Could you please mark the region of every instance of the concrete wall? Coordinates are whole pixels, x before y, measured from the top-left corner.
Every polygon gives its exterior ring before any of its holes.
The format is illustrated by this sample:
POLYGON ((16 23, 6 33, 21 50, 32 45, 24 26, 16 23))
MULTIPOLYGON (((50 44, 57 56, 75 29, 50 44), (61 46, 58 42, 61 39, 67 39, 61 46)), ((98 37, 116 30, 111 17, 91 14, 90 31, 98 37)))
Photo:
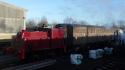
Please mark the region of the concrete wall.
POLYGON ((15 6, 7 3, 3 2, 0 1, 0 33, 15 33, 19 31, 23 28, 24 22, 24 18, 26 10, 22 8, 18 7, 15 6))

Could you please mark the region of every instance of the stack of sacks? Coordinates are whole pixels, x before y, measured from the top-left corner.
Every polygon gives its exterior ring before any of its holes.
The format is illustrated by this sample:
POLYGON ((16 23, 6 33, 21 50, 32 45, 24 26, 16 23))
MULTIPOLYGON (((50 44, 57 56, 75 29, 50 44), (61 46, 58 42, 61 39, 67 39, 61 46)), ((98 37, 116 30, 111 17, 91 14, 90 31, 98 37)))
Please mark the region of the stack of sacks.
POLYGON ((97 51, 95 50, 89 50, 89 58, 96 59, 97 59, 97 51))
POLYGON ((71 64, 80 65, 82 62, 83 56, 80 54, 71 54, 70 56, 71 64))
POLYGON ((104 47, 106 48, 104 48, 105 54, 109 55, 112 54, 113 50, 113 48, 104 47))
POLYGON ((90 50, 89 53, 89 58, 95 59, 102 58, 104 53, 104 50, 102 49, 98 49, 96 50, 90 50))
POLYGON ((104 53, 104 50, 102 49, 97 49, 97 56, 98 58, 102 58, 104 53))

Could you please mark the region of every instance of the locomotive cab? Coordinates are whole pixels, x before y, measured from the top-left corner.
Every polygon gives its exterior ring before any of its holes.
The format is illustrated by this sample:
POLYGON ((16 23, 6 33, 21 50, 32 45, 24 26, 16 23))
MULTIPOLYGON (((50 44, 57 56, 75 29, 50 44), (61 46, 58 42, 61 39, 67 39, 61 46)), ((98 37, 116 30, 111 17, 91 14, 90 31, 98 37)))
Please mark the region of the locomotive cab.
POLYGON ((24 60, 27 59, 25 60, 29 59, 27 60, 34 58, 33 56, 35 55, 33 54, 38 55, 39 53, 39 55, 44 57, 44 55, 49 55, 49 51, 51 51, 55 53, 62 51, 64 51, 65 44, 64 43, 64 30, 61 28, 33 28, 31 29, 27 29, 22 31, 17 34, 15 44, 16 42, 16 48, 15 46, 17 56, 18 56, 20 60, 24 60))

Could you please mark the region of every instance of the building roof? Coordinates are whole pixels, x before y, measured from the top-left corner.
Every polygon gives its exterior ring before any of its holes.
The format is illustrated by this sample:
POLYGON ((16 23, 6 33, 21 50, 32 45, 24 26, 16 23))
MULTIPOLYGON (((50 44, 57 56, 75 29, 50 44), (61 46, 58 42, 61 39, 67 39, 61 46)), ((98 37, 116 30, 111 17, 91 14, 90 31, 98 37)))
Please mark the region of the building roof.
POLYGON ((0 4, 5 6, 13 8, 22 10, 26 12, 28 10, 20 7, 14 6, 16 5, 11 4, 1 1, 0 0, 0 4))

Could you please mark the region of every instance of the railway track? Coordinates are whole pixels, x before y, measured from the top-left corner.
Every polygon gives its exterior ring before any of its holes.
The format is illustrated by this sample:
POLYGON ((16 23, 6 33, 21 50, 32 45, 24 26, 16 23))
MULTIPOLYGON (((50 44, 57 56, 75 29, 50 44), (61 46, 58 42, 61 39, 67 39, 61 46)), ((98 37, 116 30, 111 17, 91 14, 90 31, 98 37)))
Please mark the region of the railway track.
MULTIPOLYGON (((37 70, 41 69, 44 70, 48 69, 46 70, 58 69, 62 70, 66 69, 71 70, 77 69, 78 70, 84 70, 82 69, 89 70, 125 70, 125 66, 124 68, 125 64, 124 61, 125 61, 124 59, 112 57, 106 57, 106 58, 94 61, 95 60, 92 60, 86 63, 81 64, 83 65, 78 66, 74 66, 70 64, 67 63, 67 61, 64 61, 67 59, 61 58, 55 60, 53 59, 49 59, 35 62, 31 63, 29 63, 21 65, 15 66, 16 65, 10 66, 8 66, 10 67, 6 66, 7 67, 9 68, 4 68, 1 70, 37 70), (68 69, 67 67, 68 65, 68 69)), ((4 57, 0 57, 0 59, 4 59, 2 60, 0 60, 0 64, 3 60, 6 61, 10 61, 10 59, 6 59, 4 58, 9 58, 13 56, 2 56, 4 57)), ((13 58, 15 57, 11 58, 11 61, 13 58)), ((0 65, 2 65, 1 63, 0 65)))
POLYGON ((109 61, 104 63, 103 65, 99 66, 95 69, 93 70, 125 70, 125 63, 124 62, 125 60, 120 58, 112 58, 114 59, 109 59, 109 61))
POLYGON ((0 56, 0 69, 7 67, 13 66, 14 65, 18 63, 19 62, 18 58, 11 55, 2 55, 4 56, 0 56))
POLYGON ((114 70, 114 66, 116 66, 116 62, 112 61, 113 62, 109 62, 95 69, 98 70, 114 70))
POLYGON ((113 57, 107 57, 97 60, 93 60, 89 59, 91 60, 85 60, 87 61, 83 62, 83 64, 76 66, 77 65, 72 65, 69 63, 67 63, 69 62, 65 60, 67 59, 61 59, 56 62, 58 63, 52 66, 49 66, 39 70, 125 70, 125 62, 124 64, 125 60, 120 58, 115 57, 111 56, 113 57))
POLYGON ((47 60, 42 61, 31 63, 30 63, 22 65, 12 67, 1 69, 4 70, 34 70, 42 68, 55 64, 56 60, 49 59, 47 60))

